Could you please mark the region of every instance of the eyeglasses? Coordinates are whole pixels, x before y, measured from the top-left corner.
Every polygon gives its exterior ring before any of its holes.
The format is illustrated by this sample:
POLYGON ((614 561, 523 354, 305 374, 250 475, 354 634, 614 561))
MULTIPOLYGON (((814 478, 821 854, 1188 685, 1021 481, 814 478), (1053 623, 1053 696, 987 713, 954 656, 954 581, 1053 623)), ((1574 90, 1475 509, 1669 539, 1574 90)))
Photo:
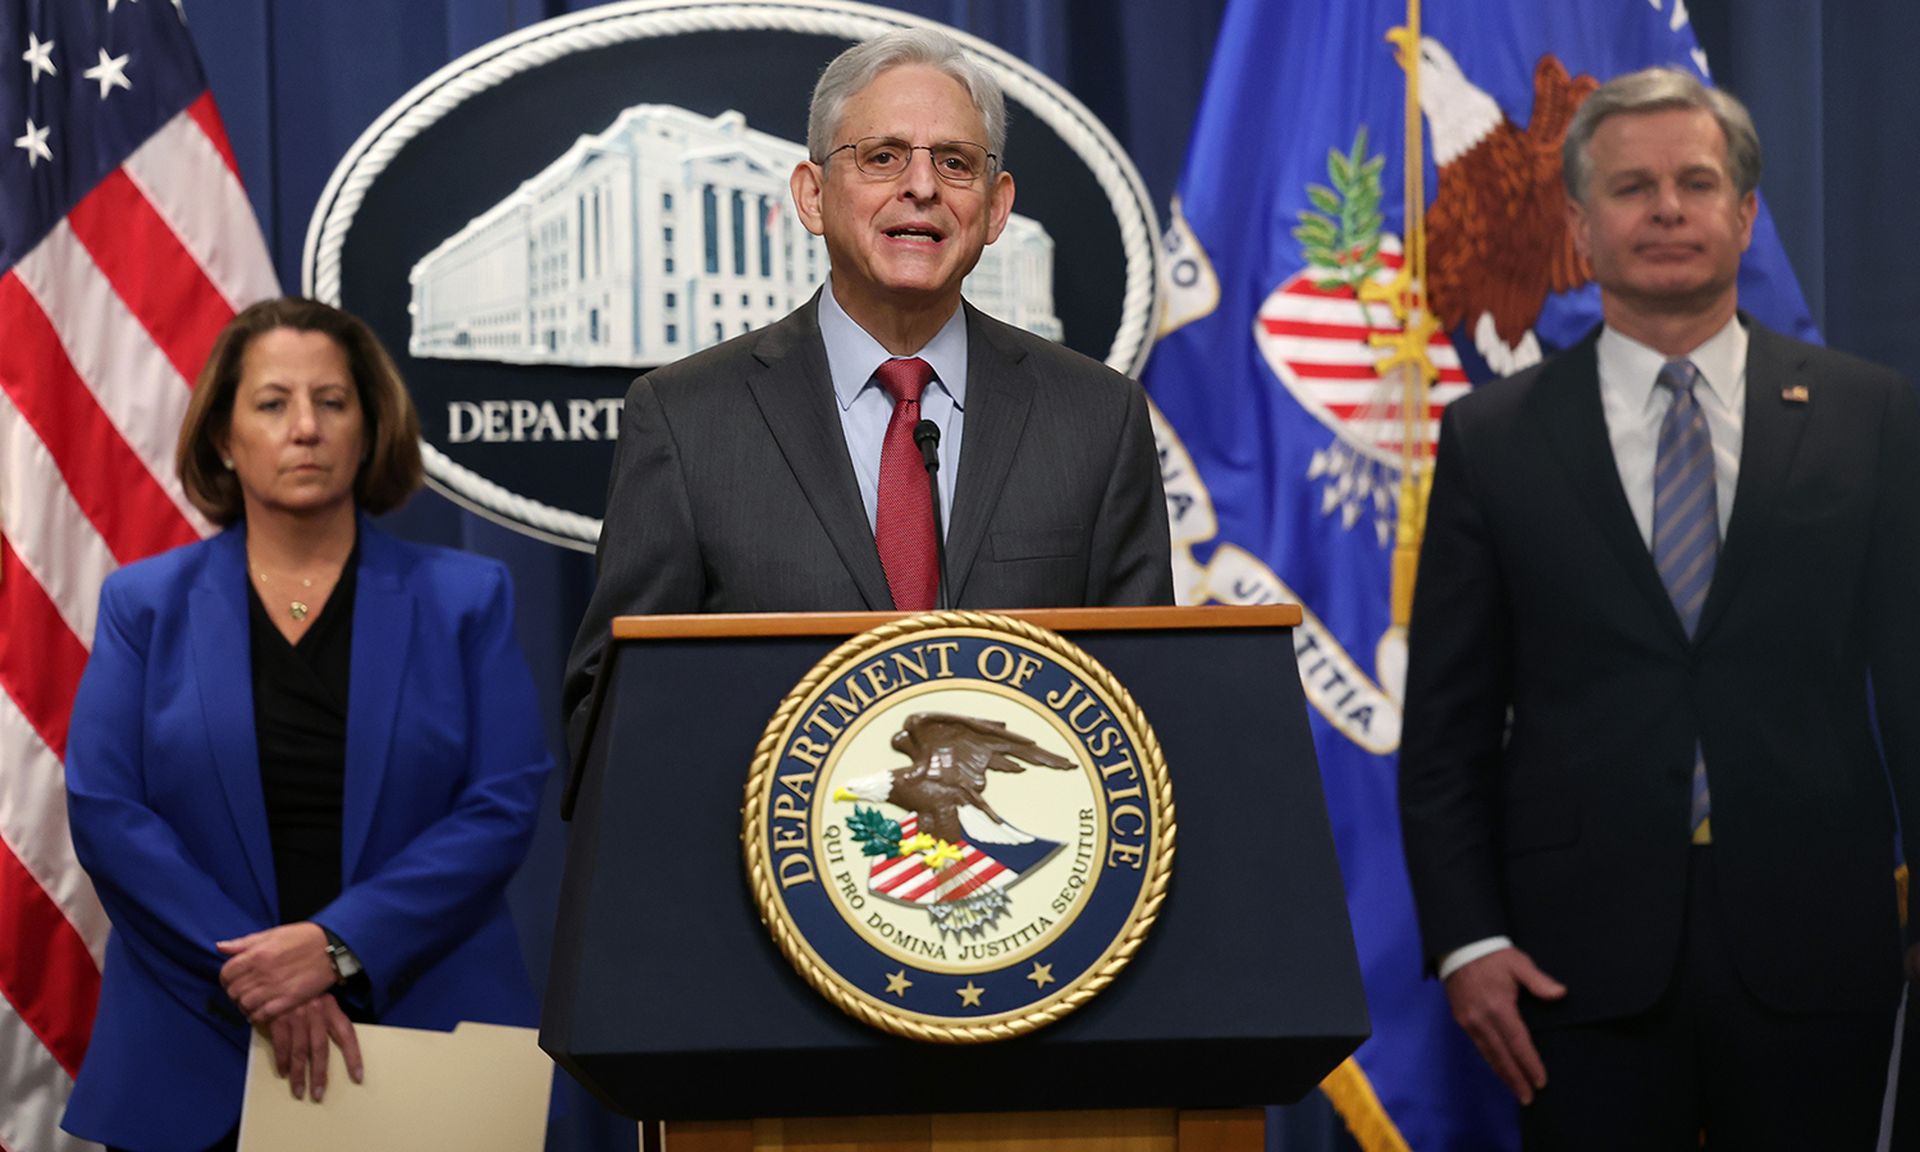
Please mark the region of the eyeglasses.
POLYGON ((855 165, 862 174, 877 180, 892 180, 906 172, 916 151, 928 151, 935 173, 947 184, 964 187, 972 184, 987 172, 998 156, 978 144, 962 141, 952 141, 916 146, 893 137, 866 137, 830 150, 822 162, 843 151, 852 151, 855 165))

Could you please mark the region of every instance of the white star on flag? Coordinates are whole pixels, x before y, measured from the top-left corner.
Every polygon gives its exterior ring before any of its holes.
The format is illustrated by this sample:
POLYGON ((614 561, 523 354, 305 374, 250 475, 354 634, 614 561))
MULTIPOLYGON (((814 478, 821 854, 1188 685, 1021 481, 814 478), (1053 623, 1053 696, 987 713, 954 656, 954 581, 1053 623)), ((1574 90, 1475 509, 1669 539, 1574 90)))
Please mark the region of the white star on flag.
MULTIPOLYGON (((107 5, 109 14, 114 12, 120 0, 107 0, 107 5)), ((137 0, 130 0, 130 2, 137 2, 137 0)))
POLYGON ((112 88, 117 87, 130 90, 132 85, 125 75, 125 68, 131 56, 126 54, 116 57, 110 57, 104 48, 99 50, 99 63, 94 67, 83 71, 82 77, 98 82, 100 86, 100 98, 104 100, 112 88))
POLYGON ((21 59, 31 67, 30 83, 38 80, 42 74, 56 75, 58 70, 51 60, 51 53, 54 46, 54 41, 40 42, 34 33, 30 32, 28 49, 22 55, 21 59))
POLYGON ((26 131, 24 135, 15 139, 14 144, 27 152, 30 167, 37 167, 38 160, 43 159, 52 162, 52 153, 47 141, 50 131, 48 127, 36 127, 30 116, 26 123, 26 131))

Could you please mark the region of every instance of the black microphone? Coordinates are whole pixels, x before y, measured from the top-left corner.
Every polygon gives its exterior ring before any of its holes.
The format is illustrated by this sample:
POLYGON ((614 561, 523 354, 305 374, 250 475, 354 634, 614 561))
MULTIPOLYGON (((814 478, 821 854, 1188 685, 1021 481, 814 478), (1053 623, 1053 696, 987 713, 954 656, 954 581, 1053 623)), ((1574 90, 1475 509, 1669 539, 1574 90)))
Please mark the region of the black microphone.
POLYGON ((939 611, 949 610, 949 588, 939 485, 938 481, 940 429, 931 419, 921 419, 915 427, 913 436, 922 453, 924 464, 928 478, 933 514, 938 572, 938 591, 936 605, 939 611))

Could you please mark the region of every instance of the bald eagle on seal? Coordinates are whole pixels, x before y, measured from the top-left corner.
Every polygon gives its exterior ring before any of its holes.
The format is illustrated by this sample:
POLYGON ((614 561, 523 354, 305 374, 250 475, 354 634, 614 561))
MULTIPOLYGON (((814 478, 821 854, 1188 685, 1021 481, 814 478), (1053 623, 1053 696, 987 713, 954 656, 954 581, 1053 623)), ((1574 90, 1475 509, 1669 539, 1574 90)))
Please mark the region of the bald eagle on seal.
POLYGON ((1033 740, 1008 730, 1003 722, 945 713, 910 714, 890 745, 910 758, 909 764, 848 781, 839 794, 847 798, 888 803, 913 812, 918 818, 918 831, 949 843, 1025 844, 1036 838, 1006 822, 986 800, 987 771, 1025 772, 1025 762, 1064 771, 1076 767, 1071 761, 1039 747, 1033 740))

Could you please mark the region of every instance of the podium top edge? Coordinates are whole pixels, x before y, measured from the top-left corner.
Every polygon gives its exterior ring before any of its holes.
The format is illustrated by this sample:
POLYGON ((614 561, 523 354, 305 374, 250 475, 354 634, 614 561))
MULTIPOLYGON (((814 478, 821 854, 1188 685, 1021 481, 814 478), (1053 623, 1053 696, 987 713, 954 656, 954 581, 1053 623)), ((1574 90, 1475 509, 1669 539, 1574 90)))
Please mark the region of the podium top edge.
MULTIPOLYGON (((610 626, 615 640, 805 636, 849 636, 914 614, 890 611, 839 613, 756 613, 637 616, 615 617, 610 626)), ((1252 606, 1222 606, 1025 609, 1002 610, 994 612, 1059 632, 1297 627, 1302 621, 1302 608, 1295 603, 1252 606)))

